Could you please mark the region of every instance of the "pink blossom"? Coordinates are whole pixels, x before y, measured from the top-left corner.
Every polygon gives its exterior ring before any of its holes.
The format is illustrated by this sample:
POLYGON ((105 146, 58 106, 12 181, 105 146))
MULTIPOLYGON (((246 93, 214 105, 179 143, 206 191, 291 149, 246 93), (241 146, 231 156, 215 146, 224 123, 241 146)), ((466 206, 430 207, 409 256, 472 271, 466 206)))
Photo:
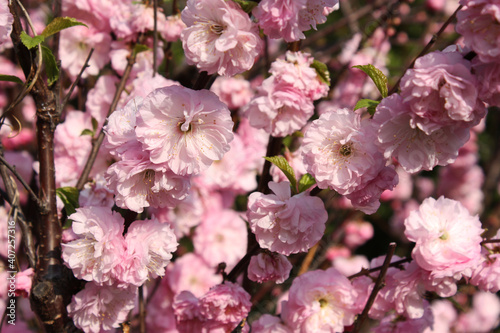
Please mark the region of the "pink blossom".
POLYGON ((462 276, 471 277, 472 269, 480 263, 481 241, 481 235, 483 231, 478 216, 473 216, 457 201, 441 197, 437 200, 431 198, 425 199, 418 210, 410 213, 409 217, 405 220, 405 234, 410 241, 416 242, 415 247, 412 252, 412 256, 420 267, 431 272, 435 278, 451 277, 458 279, 462 276))
POLYGON ((88 281, 94 281, 99 284, 112 282, 114 268, 120 264, 122 255, 125 250, 126 244, 123 238, 124 221, 120 214, 112 211, 106 207, 86 207, 82 208, 77 208, 76 213, 69 216, 72 221, 72 228, 74 232, 80 238, 62 245, 62 257, 66 265, 73 270, 73 274, 78 278, 88 281))
MULTIPOLYGON (((87 96, 87 100, 85 104, 86 109, 90 114, 99 124, 99 129, 103 125, 110 107, 113 100, 116 89, 116 85, 119 81, 115 76, 111 75, 101 75, 97 80, 94 87, 89 91, 87 96)), ((122 94, 122 98, 126 95, 122 94)))
POLYGON ((183 255, 168 266, 166 276, 168 284, 173 292, 177 294, 185 290, 191 292, 194 296, 199 297, 208 292, 210 288, 222 282, 222 276, 217 274, 215 269, 207 264, 199 255, 192 253, 188 253, 183 255))
POLYGON ((61 30, 60 49, 61 66, 68 71, 72 77, 76 77, 81 70, 89 53, 91 48, 94 48, 94 52, 88 63, 89 67, 82 73, 82 78, 86 78, 90 75, 97 75, 110 59, 109 54, 111 42, 111 36, 92 27, 88 28, 83 26, 77 26, 70 29, 61 30))
POLYGON ((262 128, 272 135, 278 137, 283 137, 289 135, 305 126, 308 120, 314 114, 314 107, 312 101, 299 89, 291 85, 281 84, 272 76, 263 81, 258 94, 247 105, 242 108, 243 115, 249 119, 250 125, 256 128, 262 128))
POLYGON ((372 238, 374 234, 374 230, 372 224, 368 222, 360 220, 351 220, 346 222, 343 226, 344 236, 343 243, 351 249, 359 246, 363 244, 372 238))
POLYGON ((434 322, 431 327, 427 328, 423 333, 429 333, 433 332, 435 333, 446 332, 450 332, 451 328, 455 322, 457 318, 457 313, 452 303, 448 300, 437 300, 432 302, 430 306, 434 320, 434 322))
POLYGON ((484 63, 480 61, 475 57, 472 61, 473 69, 479 83, 478 92, 479 94, 479 98, 490 106, 496 106, 500 105, 500 63, 496 62, 488 63, 484 63))
POLYGON ((304 136, 302 152, 307 171, 315 178, 319 188, 328 188, 333 189, 341 194, 348 194, 366 186, 368 182, 376 177, 380 168, 384 165, 383 156, 375 149, 373 134, 365 122, 361 122, 359 115, 347 109, 342 109, 322 114, 319 119, 315 120, 307 130, 304 136))
POLYGON ((120 207, 129 209, 138 212, 142 212, 145 207, 174 207, 183 200, 187 196, 191 182, 187 176, 180 176, 165 168, 152 163, 147 158, 147 154, 141 150, 140 145, 136 145, 127 151, 127 158, 117 162, 110 166, 106 172, 107 186, 114 192, 116 204, 120 207))
POLYGON ((11 133, 8 137, 3 137, 1 140, 2 144, 6 150, 21 150, 25 147, 29 146, 31 144, 35 141, 35 132, 30 128, 22 128, 19 132, 15 133, 11 133))
MULTIPOLYGON (((479 265, 474 270, 471 277, 470 284, 477 286, 481 290, 495 293, 500 290, 500 247, 496 243, 487 244, 489 243, 483 245, 481 252, 483 259, 479 265)), ((500 239, 500 229, 492 239, 500 239)))
POLYGON ((263 283, 269 281, 273 281, 279 285, 288 279, 292 266, 292 265, 285 256, 277 253, 267 252, 262 252, 251 258, 248 268, 248 278, 253 281, 260 283, 263 283))
POLYGON ((290 291, 288 301, 283 303, 282 316, 285 323, 290 327, 294 327, 296 332, 343 332, 345 326, 352 325, 358 312, 354 307, 355 301, 358 296, 356 292, 348 279, 334 268, 331 268, 325 271, 318 270, 308 272, 294 279, 290 291))
POLYGON ((100 206, 105 207, 112 208, 115 203, 113 198, 113 194, 111 190, 106 186, 106 182, 103 175, 98 174, 93 181, 85 184, 79 195, 79 207, 90 206, 100 206))
POLYGON ((210 329, 218 329, 222 328, 230 331, 235 328, 238 323, 247 316, 250 311, 252 305, 250 301, 250 295, 239 285, 229 282, 215 286, 199 299, 200 314, 208 321, 204 326, 210 329))
POLYGON ((12 25, 14 21, 14 19, 9 9, 8 2, 4 1, 0 4, 0 45, 4 43, 9 40, 10 40, 10 34, 12 30, 12 25))
POLYGON ((472 308, 467 312, 460 314, 454 328, 456 332, 491 332, 499 325, 500 311, 500 300, 496 294, 484 292, 477 292, 473 297, 472 304, 472 308))
POLYGON ((167 165, 175 173, 181 175, 197 174, 209 167, 216 160, 220 160, 229 149, 229 143, 233 138, 232 129, 233 125, 228 108, 212 92, 204 90, 196 91, 179 86, 172 86, 157 89, 147 96, 139 108, 135 131, 138 139, 142 144, 143 149, 149 152, 151 163, 167 165))
POLYGON ((401 166, 397 165, 396 164, 395 168, 399 181, 392 191, 391 190, 387 190, 382 193, 381 198, 382 201, 387 201, 396 199, 397 200, 406 201, 410 199, 412 195, 413 191, 413 180, 410 174, 405 171, 401 166))
POLYGON ((322 238, 325 229, 325 225, 328 215, 321 199, 309 196, 306 192, 291 196, 290 182, 283 182, 279 183, 269 182, 269 187, 274 194, 270 194, 266 195, 259 192, 255 192, 250 195, 248 199, 248 207, 247 216, 250 228, 255 234, 257 240, 262 248, 277 252, 284 255, 306 251, 322 238))
POLYGON ((457 18, 456 31, 464 37, 464 45, 476 52, 480 60, 484 62, 498 62, 498 57, 500 54, 499 40, 500 42, 500 28, 498 27, 500 20, 499 2, 496 0, 461 0, 459 3, 465 7, 457 13, 457 18))
POLYGON ((378 326, 372 328, 372 332, 377 333, 407 332, 423 332, 427 329, 432 326, 433 320, 432 313, 428 304, 425 308, 425 314, 420 317, 416 318, 409 318, 402 316, 397 316, 396 314, 392 313, 383 318, 380 322, 378 326))
POLYGON ((216 267, 220 262, 225 262, 230 270, 245 254, 247 247, 247 228, 239 213, 229 209, 219 209, 207 212, 201 224, 196 228, 193 243, 196 253, 202 257, 210 267, 216 267))
POLYGON ((177 248, 178 244, 176 238, 168 224, 162 223, 154 219, 137 221, 133 222, 129 228, 125 237, 126 249, 120 267, 124 271, 119 273, 120 280, 140 287, 147 280, 156 278, 159 276, 164 276, 166 267, 172 258, 172 254, 177 248))
POLYGON ((202 71, 207 71, 209 75, 217 72, 220 75, 231 76, 244 72, 252 67, 256 58, 261 52, 263 48, 263 42, 259 35, 257 26, 251 21, 248 15, 235 2, 220 0, 188 0, 185 8, 180 15, 187 27, 181 33, 182 42, 188 64, 195 65, 202 71))
POLYGON ((183 291, 175 296, 174 301, 172 305, 176 320, 177 328, 180 333, 200 332, 204 332, 203 328, 205 320, 201 314, 200 311, 199 301, 198 298, 188 291, 183 291))
POLYGON ((412 117, 416 125, 428 135, 445 126, 450 125, 471 127, 479 123, 486 111, 484 105, 478 99, 477 80, 471 72, 471 64, 458 52, 447 52, 435 51, 422 57, 418 58, 413 69, 408 69, 401 81, 401 96, 413 114, 419 117, 412 117))
POLYGON ((33 268, 29 268, 25 270, 17 273, 15 277, 15 281, 16 285, 15 290, 16 296, 22 296, 26 298, 29 297, 32 285, 32 279, 34 275, 34 270, 33 268))
POLYGON ((307 0, 306 8, 299 11, 299 20, 298 24, 300 30, 304 31, 308 31, 311 27, 317 31, 317 24, 322 24, 326 22, 327 18, 326 16, 332 12, 339 9, 339 0, 307 0))
MULTIPOLYGON (((130 25, 134 32, 139 33, 144 33, 148 31, 153 32, 154 30, 154 8, 151 6, 147 6, 143 4, 136 4, 130 18, 130 25)), ((166 18, 160 6, 156 12, 157 26, 161 29, 166 23, 166 18)))
POLYGON ((450 125, 442 127, 428 135, 415 124, 414 118, 407 104, 403 103, 403 99, 398 94, 394 94, 381 101, 373 118, 372 124, 376 129, 378 139, 376 143, 387 159, 392 158, 396 158, 400 165, 406 172, 413 173, 423 170, 431 170, 437 165, 446 165, 454 162, 458 154, 459 148, 465 144, 469 138, 469 132, 468 128, 450 125))
POLYGON ((67 308, 69 316, 73 319, 75 326, 81 329, 86 333, 99 333, 103 331, 109 331, 114 328, 118 328, 120 324, 126 320, 129 312, 134 308, 134 302, 137 296, 137 287, 121 288, 117 288, 113 286, 100 286, 91 282, 85 285, 85 289, 74 295, 72 301, 67 308))
POLYGON ((343 275, 348 276, 358 273, 363 269, 368 269, 370 265, 368 260, 365 256, 361 255, 355 255, 350 257, 346 257, 338 256, 332 260, 332 266, 343 275))
POLYGON ((307 0, 285 0, 281 1, 271 0, 264 0, 258 3, 260 4, 253 10, 253 15, 257 18, 259 25, 267 36, 274 39, 283 38, 286 42, 290 42, 305 38, 305 36, 299 28, 299 11, 306 8, 307 0))
POLYGON ((182 30, 187 27, 181 19, 181 14, 175 15, 167 16, 163 27, 160 32, 164 39, 169 42, 175 42, 179 40, 182 30))
POLYGON ((280 318, 267 314, 263 314, 257 320, 252 323, 252 333, 291 333, 294 331, 282 322, 280 318))
POLYGON ((227 105, 230 110, 235 110, 247 104, 254 95, 249 82, 241 76, 230 77, 220 76, 215 79, 215 80, 210 89, 213 92, 219 97, 221 101, 227 105))

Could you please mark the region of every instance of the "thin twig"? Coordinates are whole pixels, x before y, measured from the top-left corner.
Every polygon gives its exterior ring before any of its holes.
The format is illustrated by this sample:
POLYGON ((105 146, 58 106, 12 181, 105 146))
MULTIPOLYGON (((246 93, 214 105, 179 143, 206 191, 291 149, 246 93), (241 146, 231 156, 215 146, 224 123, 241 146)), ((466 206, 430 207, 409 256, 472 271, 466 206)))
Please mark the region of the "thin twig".
POLYGON ((500 243, 500 239, 487 239, 489 240, 485 240, 480 243, 482 245, 496 243, 500 243))
POLYGON ((354 328, 352 332, 359 332, 365 320, 367 319, 369 311, 371 308, 379 291, 383 288, 384 284, 385 276, 390 265, 391 260, 396 248, 396 243, 391 243, 389 246, 387 255, 386 256, 384 262, 377 279, 371 293, 366 305, 365 306, 361 315, 357 319, 354 325, 354 328))
POLYGON ((83 73, 88 66, 89 61, 94 51, 94 48, 92 48, 89 53, 79 73, 76 78, 72 83, 70 87, 68 92, 61 103, 58 112, 60 114, 67 104, 76 86, 80 80, 83 74, 83 73))
POLYGON ((1 154, 0 157, 0 162, 8 168, 11 172, 19 181, 28 192, 37 205, 42 212, 45 208, 43 204, 39 199, 38 197, 33 191, 23 178, 18 172, 15 167, 9 164, 1 154))
POLYGON ((157 70, 157 49, 158 39, 157 32, 158 34, 157 25, 157 15, 158 5, 157 1, 159 0, 155 0, 153 1, 154 7, 154 22, 153 43, 153 77, 155 77, 157 70))
POLYGON ((145 333, 146 331, 146 309, 145 305, 144 298, 143 286, 138 287, 139 308, 139 329, 140 333, 145 333))
MULTIPOLYGON (((101 129, 97 138, 94 142, 90 153, 85 166, 79 179, 76 186, 77 190, 82 190, 89 177, 92 167, 97 157, 98 152, 103 142, 105 135, 103 128, 107 123, 107 119, 116 108, 119 102, 121 95, 125 88, 125 86, 130 75, 132 68, 135 63, 136 56, 136 52, 132 51, 128 59, 127 65, 125 69, 122 77, 118 85, 112 102, 109 108, 104 125, 101 129)), ((143 36, 142 35, 137 39, 139 44, 142 40, 143 36)))
MULTIPOLYGON (((368 275, 371 273, 377 272, 383 268, 383 264, 382 266, 378 266, 371 269, 363 269, 359 272, 347 277, 351 280, 357 277, 368 275)), ((412 258, 405 258, 398 261, 393 262, 389 264, 389 267, 399 267, 403 264, 406 263, 411 262, 412 258)))
POLYGON ((433 45, 438 39, 450 23, 455 19, 456 15, 461 9, 464 5, 459 5, 455 12, 450 16, 446 22, 444 22, 440 29, 437 33, 433 35, 431 39, 418 55, 415 57, 411 63, 401 75, 396 83, 391 90, 390 89, 389 95, 393 94, 398 89, 400 82, 404 76, 407 70, 413 68, 414 65, 417 59, 421 57, 426 54, 433 45))
POLYGON ((311 264, 319 246, 319 242, 318 242, 309 250, 306 256, 303 261, 298 273, 298 275, 302 275, 304 273, 308 271, 311 264))

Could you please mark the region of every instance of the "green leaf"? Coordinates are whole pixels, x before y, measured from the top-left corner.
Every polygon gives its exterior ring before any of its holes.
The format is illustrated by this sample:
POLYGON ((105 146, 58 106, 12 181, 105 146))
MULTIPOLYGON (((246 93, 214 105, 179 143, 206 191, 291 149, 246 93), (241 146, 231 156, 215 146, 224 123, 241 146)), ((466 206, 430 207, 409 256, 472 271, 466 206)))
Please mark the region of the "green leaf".
POLYGON ((48 47, 42 46, 42 52, 43 62, 45 66, 45 70, 47 75, 47 82, 49 86, 50 86, 58 80, 59 76, 59 69, 55 58, 52 52, 48 47))
POLYGON ((299 193, 303 192, 308 189, 315 184, 316 184, 315 179, 308 173, 307 173, 303 175, 299 181, 298 189, 299 193))
POLYGON ((330 86, 330 74, 326 65, 320 61, 314 60, 310 67, 314 68, 316 70, 317 74, 322 82, 330 86))
POLYGON ((233 2, 237 3, 241 8, 241 9, 247 13, 251 13, 254 8, 258 5, 258 3, 254 1, 240 0, 233 0, 233 2))
POLYGON ((98 123, 97 119, 96 119, 93 117, 91 117, 91 121, 93 130, 93 133, 97 132, 98 127, 98 123))
POLYGON ((375 113, 375 110, 380 101, 377 101, 369 99, 360 99, 356 104, 354 108, 354 110, 361 109, 359 108, 367 107, 368 112, 372 115, 375 113))
POLYGON ((19 78, 16 76, 10 75, 0 74, 0 81, 14 82, 15 83, 23 84, 23 81, 19 78))
POLYGON ((361 65, 353 66, 353 68, 357 68, 363 70, 373 81, 383 98, 387 97, 388 96, 388 92, 387 83, 388 82, 387 78, 380 70, 373 66, 374 65, 368 64, 370 65, 361 65))
POLYGON ((63 201, 67 216, 69 216, 77 211, 75 209, 79 207, 79 190, 74 187, 62 187, 56 189, 56 193, 62 201, 63 201))
POLYGON ((138 44, 135 44, 133 51, 133 53, 137 54, 143 52, 150 50, 152 49, 147 46, 146 45, 137 43, 138 44))
POLYGON ((22 30, 20 37, 23 44, 29 49, 31 49, 35 47, 44 41, 45 38, 41 35, 36 35, 38 36, 31 37, 28 35, 23 31, 22 30))
POLYGON ((80 136, 89 135, 92 137, 94 136, 94 131, 93 131, 89 129, 85 129, 81 132, 80 136))
POLYGON ((294 171, 286 159, 282 156, 275 156, 273 157, 265 157, 266 160, 274 164, 275 165, 283 172, 290 182, 291 186, 295 193, 296 185, 296 179, 294 171))
POLYGON ((57 33, 62 30, 75 26, 84 26, 88 28, 89 27, 85 24, 76 20, 75 18, 67 17, 56 17, 46 26, 41 35, 45 38, 57 33))

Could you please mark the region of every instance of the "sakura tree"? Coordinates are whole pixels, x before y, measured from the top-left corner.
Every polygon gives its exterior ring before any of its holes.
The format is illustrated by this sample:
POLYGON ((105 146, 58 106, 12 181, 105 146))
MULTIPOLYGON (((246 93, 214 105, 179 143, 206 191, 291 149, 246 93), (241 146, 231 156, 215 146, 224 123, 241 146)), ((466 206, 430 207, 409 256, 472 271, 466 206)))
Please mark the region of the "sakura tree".
POLYGON ((0 307, 4 332, 250 332, 254 333, 379 332, 489 332, 498 329, 500 313, 500 138, 498 130, 500 99, 500 2, 496 0, 339 1, 335 0, 211 0, 164 1, 98 0, 0 0, 0 173, 1 177, 0 236, 0 307))

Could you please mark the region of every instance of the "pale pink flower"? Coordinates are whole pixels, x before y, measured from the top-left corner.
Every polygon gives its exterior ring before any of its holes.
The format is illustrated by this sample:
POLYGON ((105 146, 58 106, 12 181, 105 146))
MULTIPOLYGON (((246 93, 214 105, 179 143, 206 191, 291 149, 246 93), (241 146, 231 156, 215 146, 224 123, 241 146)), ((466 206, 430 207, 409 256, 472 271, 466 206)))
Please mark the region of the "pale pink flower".
POLYGON ((210 89, 213 92, 219 97, 221 101, 227 105, 230 110, 235 110, 245 105, 250 101, 254 94, 249 81, 238 75, 239 76, 231 77, 220 76, 216 78, 210 89))
POLYGON ((305 273, 299 277, 295 278, 290 289, 288 301, 283 303, 282 318, 289 327, 295 327, 294 331, 307 333, 318 332, 343 332, 345 326, 352 325, 358 312, 354 305, 358 295, 348 279, 334 268, 331 268, 325 271, 318 270, 305 273))
MULTIPOLYGON (((109 55, 111 59, 111 66, 118 74, 123 75, 125 69, 130 55, 133 51, 131 48, 131 44, 121 40, 111 42, 111 50, 109 55)), ((153 60, 153 44, 150 38, 145 44, 149 49, 141 52, 137 54, 136 61, 132 68, 130 77, 133 78, 140 75, 141 72, 148 72, 152 74, 153 60)), ((156 51, 157 59, 158 63, 161 63, 164 57, 164 54, 161 41, 158 44, 156 51)), ((143 81, 147 87, 149 87, 154 84, 155 88, 162 87, 155 84, 155 81, 162 80, 166 80, 162 76, 158 74, 149 82, 143 81)), ((139 92, 144 96, 153 91, 148 88, 143 90, 141 88, 139 92)), ((127 87, 127 91, 131 89, 127 87)), ((132 91, 132 96, 135 94, 132 91)))
POLYGON ((396 158, 400 165, 406 172, 413 173, 423 170, 431 170, 437 165, 446 165, 454 162, 458 154, 459 148, 465 144, 469 138, 469 129, 464 127, 449 125, 434 131, 428 135, 416 125, 408 105, 404 103, 401 96, 394 94, 381 101, 373 118, 372 124, 376 128, 378 140, 375 141, 379 148, 384 154, 385 158, 396 158))
POLYGON ((258 20, 260 26, 268 37, 274 39, 283 38, 286 42, 290 42, 305 38, 305 36, 299 28, 299 11, 306 8, 307 0, 285 0, 281 1, 273 0, 264 0, 259 2, 259 5, 253 10, 253 14, 258 20))
POLYGON ((451 301, 447 300, 435 300, 430 306, 434 320, 432 326, 426 329, 423 333, 433 333, 450 332, 451 328, 456 321, 457 317, 457 313, 451 301))
POLYGON ((146 323, 148 332, 177 333, 179 328, 176 325, 176 320, 172 306, 175 294, 171 291, 165 278, 160 281, 158 288, 156 290, 148 299, 146 311, 146 323))
POLYGON ((250 225, 250 229, 255 233, 257 240, 262 248, 277 252, 284 255, 288 255, 292 253, 305 252, 321 239, 325 229, 325 225, 328 215, 321 199, 317 197, 311 197, 305 192, 291 196, 290 182, 283 182, 279 183, 269 182, 269 187, 274 194, 267 195, 257 192, 250 194, 248 201, 247 219, 250 225))
POLYGON ((457 18, 456 31, 463 36, 465 46, 473 50, 478 56, 481 61, 486 62, 498 62, 498 57, 500 54, 499 40, 500 42, 500 29, 499 25, 500 21, 499 1, 495 0, 461 0, 460 4, 464 6, 457 14, 457 18))
POLYGON ((299 19, 298 23, 299 29, 303 31, 307 31, 312 28, 317 30, 317 24, 321 24, 325 23, 329 14, 334 11, 339 9, 339 0, 307 0, 306 8, 299 11, 299 19))
POLYGON ((286 257, 280 254, 264 251, 255 256, 252 256, 248 268, 248 278, 253 281, 260 283, 263 283, 269 281, 273 281, 279 285, 288 279, 292 266, 286 257))
POLYGON ((182 201, 187 196, 190 186, 190 180, 188 177, 175 174, 167 168, 159 166, 150 162, 146 153, 141 150, 140 146, 136 146, 127 151, 127 154, 132 156, 119 161, 111 165, 106 172, 107 186, 114 192, 116 204, 120 207, 129 209, 139 213, 146 207, 174 207, 182 201))
POLYGON ((279 317, 274 316, 267 314, 263 314, 257 320, 253 322, 251 328, 252 333, 291 333, 294 331, 284 324, 279 317))
POLYGON ((133 222, 127 231, 125 238, 126 247, 120 268, 124 270, 118 273, 121 281, 135 285, 140 286, 150 279, 154 279, 160 276, 164 276, 166 268, 172 258, 172 254, 177 248, 178 244, 176 238, 168 224, 159 222, 158 219, 154 219, 137 221, 133 222))
MULTIPOLYGON (((145 5, 141 3, 137 3, 139 4, 135 4, 134 9, 130 18, 130 25, 134 32, 138 33, 153 32, 154 30, 154 7, 145 5)), ((157 26, 157 30, 160 31, 162 27, 166 25, 166 18, 160 6, 156 12, 157 26)))
POLYGON ((374 145, 374 136, 367 123, 361 121, 359 115, 347 109, 341 109, 336 112, 332 111, 321 115, 319 119, 313 121, 305 133, 302 148, 302 153, 307 171, 315 178, 319 188, 329 188, 345 195, 367 186, 368 182, 376 177, 384 163, 383 156, 379 153, 374 145))
POLYGON ((175 173, 181 175, 197 174, 209 167, 216 160, 220 160, 229 149, 229 143, 233 138, 232 128, 233 124, 228 107, 221 102, 214 93, 205 90, 195 91, 179 86, 171 86, 157 89, 147 96, 139 108, 135 131, 138 139, 142 144, 143 149, 149 152, 151 163, 167 165, 175 173))
POLYGON ((249 119, 250 125, 256 128, 261 128, 275 137, 283 137, 289 135, 305 126, 308 120, 314 114, 314 107, 312 102, 301 90, 296 88, 291 85, 281 84, 276 80, 274 76, 272 76, 263 81, 262 85, 259 89, 259 93, 245 106, 241 110, 242 114, 249 119))
POLYGON ((176 328, 180 333, 184 333, 199 332, 205 333, 204 326, 205 320, 200 312, 199 299, 195 296, 189 291, 183 291, 175 296, 172 306, 176 321, 176 328))
POLYGON ((29 297, 32 285, 32 279, 35 273, 33 268, 28 268, 28 269, 21 271, 16 274, 15 283, 16 284, 15 291, 16 296, 22 296, 26 298, 29 297))
POLYGON ((373 333, 381 333, 404 332, 423 332, 427 329, 433 325, 433 319, 431 310, 429 305, 427 304, 425 308, 425 314, 420 317, 412 319, 407 317, 398 316, 394 313, 390 313, 385 317, 381 319, 378 326, 370 328, 373 333))
POLYGON ((406 201, 410 199, 412 195, 413 191, 413 180, 410 174, 403 170, 403 169, 400 165, 396 165, 395 168, 399 180, 397 185, 395 186, 393 190, 387 190, 382 193, 380 197, 382 201, 387 201, 396 199, 397 200, 406 201))
POLYGON ((417 242, 412 252, 412 257, 420 267, 430 272, 435 278, 452 277, 458 280, 461 276, 470 277, 474 268, 480 263, 481 241, 482 228, 478 216, 473 216, 457 201, 441 197, 437 200, 431 198, 425 199, 418 210, 410 213, 409 217, 405 220, 405 234, 410 241, 417 242))
POLYGON ((476 58, 472 59, 472 65, 474 73, 478 80, 479 84, 478 91, 480 100, 486 103, 490 106, 496 106, 500 105, 500 62, 484 63, 476 58))
POLYGON ((126 244, 123 237, 124 221, 120 214, 112 211, 106 207, 85 207, 81 208, 77 208, 75 213, 69 216, 72 221, 72 228, 74 232, 78 237, 76 240, 62 244, 62 257, 66 265, 71 268, 75 277, 88 281, 93 281, 99 284, 113 282, 115 267, 120 264, 122 255, 125 250, 126 244))
POLYGON ((447 52, 435 51, 422 57, 418 58, 413 69, 408 69, 401 81, 401 96, 413 114, 419 117, 412 117, 416 125, 428 135, 448 125, 471 127, 478 124, 481 119, 486 115, 486 110, 483 103, 478 100, 478 81, 471 72, 471 63, 458 52, 447 52))
POLYGON ((79 207, 90 206, 100 206, 105 207, 112 208, 115 203, 113 196, 113 192, 106 186, 106 182, 102 174, 98 174, 93 181, 85 184, 79 195, 79 207))
POLYGON ((14 21, 14 19, 12 15, 9 10, 8 1, 2 1, 0 4, 0 45, 4 43, 9 40, 10 40, 10 34, 12 30, 12 25, 14 21))
POLYGON ((179 40, 182 30, 187 27, 181 19, 181 14, 175 15, 167 16, 163 28, 159 30, 161 34, 164 39, 169 42, 175 42, 179 40))
POLYGON ((235 328, 238 323, 247 316, 250 311, 252 305, 250 301, 250 295, 240 286, 234 283, 226 282, 224 284, 220 284, 213 287, 199 299, 199 306, 201 315, 207 320, 204 326, 210 329, 225 329, 230 331, 235 328))
POLYGON ((97 75, 102 68, 110 61, 109 54, 111 42, 111 36, 96 29, 91 26, 89 28, 82 26, 77 26, 69 29, 62 30, 60 40, 60 55, 62 68, 66 69, 72 77, 76 77, 81 70, 90 51, 94 47, 94 52, 88 63, 89 67, 86 68, 82 75, 82 79, 92 75, 97 75))
POLYGON ((236 132, 240 137, 244 145, 248 163, 250 167, 250 165, 255 169, 257 173, 260 173, 265 160, 261 156, 265 156, 268 142, 269 140, 269 135, 262 129, 257 129, 251 126, 247 118, 241 118, 236 132))
POLYGON ((244 72, 252 67, 256 58, 261 52, 264 44, 259 35, 258 28, 250 19, 248 15, 235 2, 220 0, 188 0, 186 6, 180 15, 187 27, 181 32, 181 38, 187 62, 198 67, 201 71, 205 71, 209 74, 217 73, 221 75, 230 76, 244 72))
POLYGON ((358 273, 363 269, 368 269, 370 266, 368 259, 362 255, 355 255, 350 257, 343 257, 339 256, 332 260, 332 266, 343 275, 348 276, 358 273))
POLYGON ((287 51, 284 57, 279 58, 271 64, 270 73, 274 76, 277 83, 291 85, 301 91, 311 100, 316 100, 326 96, 329 90, 329 86, 321 81, 316 70, 310 66, 314 63, 314 58, 308 53, 287 51))
MULTIPOLYGON (((500 291, 500 247, 494 243, 489 244, 484 244, 481 253, 483 259, 480 265, 475 267, 470 280, 470 284, 477 286, 480 290, 492 292, 494 293, 500 291)), ((500 229, 492 239, 500 239, 500 229)))
POLYGON ((499 325, 500 311, 500 300, 496 294, 485 292, 478 292, 474 294, 472 301, 472 308, 467 312, 460 314, 454 328, 456 332, 480 332, 482 333, 491 332, 499 325))
POLYGON ((220 262, 225 262, 228 268, 231 268, 245 255, 247 247, 247 227, 240 214, 233 210, 229 209, 220 209, 207 212, 201 224, 196 228, 193 243, 196 253, 202 257, 210 267, 216 267, 220 262))
POLYGON ((344 235, 343 242, 345 245, 352 249, 360 246, 372 238, 374 234, 374 230, 372 224, 368 222, 360 220, 351 220, 346 222, 343 226, 344 235))
POLYGON ((222 282, 222 277, 220 274, 216 274, 216 269, 207 265, 207 263, 198 255, 194 253, 188 253, 183 255, 172 263, 167 268, 166 279, 172 291, 177 294, 185 290, 191 292, 194 296, 199 297, 208 292, 210 288, 222 282))
MULTIPOLYGON (((101 75, 97 80, 94 86, 88 93, 86 103, 85 102, 86 111, 89 112, 92 117, 97 120, 100 128, 103 125, 111 104, 113 100, 116 89, 116 85, 120 81, 113 75, 101 75)), ((125 95, 125 93, 122 93, 122 99, 125 95)))
POLYGON ((86 284, 83 290, 73 296, 72 302, 67 306, 68 314, 73 320, 75 326, 81 329, 86 333, 99 333, 103 331, 109 331, 114 328, 118 328, 120 324, 127 320, 128 312, 134 308, 134 302, 137 296, 137 287, 121 288, 117 288, 113 286, 100 286, 91 282, 86 284))

